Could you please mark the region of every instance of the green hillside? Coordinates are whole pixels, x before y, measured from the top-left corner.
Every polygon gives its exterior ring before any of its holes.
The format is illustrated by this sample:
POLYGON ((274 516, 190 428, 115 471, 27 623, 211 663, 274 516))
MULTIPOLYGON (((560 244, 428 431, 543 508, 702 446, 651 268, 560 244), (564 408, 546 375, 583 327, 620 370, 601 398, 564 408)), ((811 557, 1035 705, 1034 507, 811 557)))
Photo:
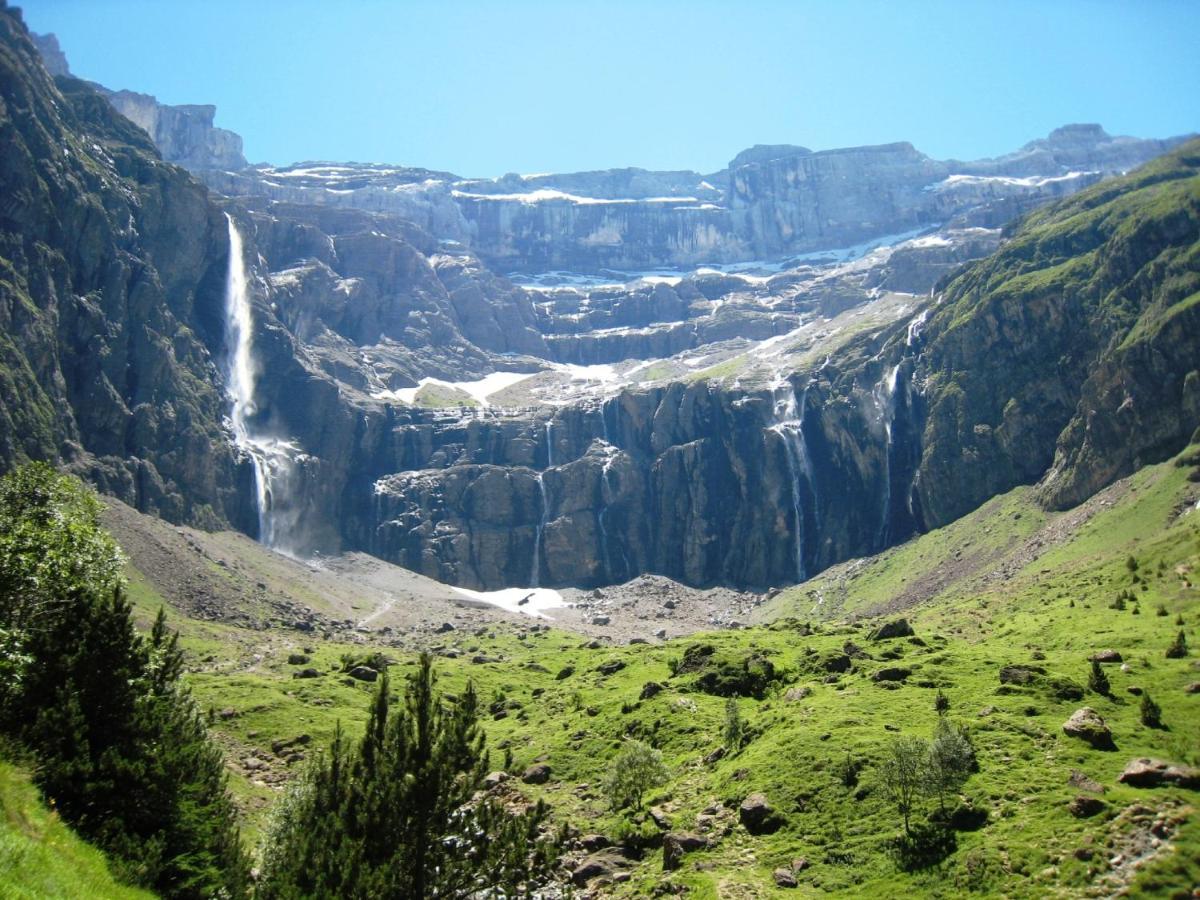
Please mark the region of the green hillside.
POLYGON ((11 763, 0 760, 0 896, 8 900, 55 900, 66 897, 86 897, 98 900, 140 900, 154 895, 118 883, 110 872, 102 853, 79 839, 39 798, 26 773, 11 763))

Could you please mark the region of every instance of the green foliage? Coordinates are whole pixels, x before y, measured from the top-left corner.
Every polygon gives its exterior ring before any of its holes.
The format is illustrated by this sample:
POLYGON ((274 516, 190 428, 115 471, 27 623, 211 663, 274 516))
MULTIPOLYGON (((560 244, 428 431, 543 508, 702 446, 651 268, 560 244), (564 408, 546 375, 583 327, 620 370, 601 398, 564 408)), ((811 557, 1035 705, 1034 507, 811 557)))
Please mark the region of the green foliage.
POLYGON ((745 733, 745 724, 741 716, 736 698, 731 697, 726 700, 725 709, 725 721, 722 735, 725 748, 731 751, 741 748, 745 733))
POLYGON ((911 817, 923 787, 929 747, 927 741, 909 736, 901 736, 892 740, 885 750, 884 758, 879 767, 879 778, 883 791, 902 818, 906 834, 911 834, 911 817))
POLYGON ((183 663, 175 635, 168 632, 161 610, 148 641, 137 634, 118 580, 119 552, 98 524, 99 501, 79 483, 40 465, 31 465, 0 479, 0 504, 8 531, 4 540, 1 608, 6 615, 4 667, 18 671, 5 693, 0 726, 37 757, 36 783, 64 819, 114 858, 114 867, 124 879, 172 897, 240 896, 246 892, 249 867, 240 842, 221 753, 209 739, 204 721, 179 680, 183 663), (45 541, 46 553, 37 554, 38 541, 45 541))
POLYGON ((613 810, 618 810, 630 807, 641 809, 645 792, 668 781, 670 774, 663 761, 661 752, 636 739, 627 739, 611 764, 604 780, 603 790, 613 810))
POLYGON ((364 736, 356 748, 339 731, 327 753, 317 759, 282 802, 265 843, 259 896, 266 898, 318 896, 356 897, 465 897, 486 889, 509 897, 529 895, 548 870, 553 858, 551 845, 538 836, 547 809, 539 802, 521 814, 511 814, 495 797, 478 796, 488 764, 484 735, 477 727, 478 699, 471 685, 452 703, 436 691, 431 655, 421 655, 417 671, 408 678, 402 703, 392 710, 389 680, 385 673, 373 698, 364 736))
POLYGON ((1111 686, 1109 680, 1100 663, 1096 660, 1092 660, 1088 680, 1088 689, 1093 692, 1107 697, 1111 691, 1111 686))
POLYGON ((104 591, 119 583, 124 560, 114 541, 99 525, 101 506, 94 493, 77 479, 63 476, 44 463, 29 463, 0 478, 0 628, 20 630, 55 605, 69 604, 69 595, 82 588, 104 591))
POLYGON ((1149 692, 1145 691, 1142 695, 1140 703, 1140 720, 1143 725, 1150 728, 1163 728, 1161 708, 1152 698, 1149 692))
POLYGON ((7 900, 47 900, 51 898, 78 897, 90 900, 151 900, 153 894, 119 884, 113 876, 102 853, 79 838, 41 801, 27 774, 14 764, 0 760, 0 895, 7 900))
POLYGON ((926 792, 938 798, 939 808, 945 810, 945 795, 959 791, 976 767, 976 756, 974 748, 964 728, 951 722, 946 716, 940 716, 936 724, 933 737, 929 745, 925 768, 924 785, 926 792))
POLYGON ((758 651, 750 651, 734 654, 719 652, 710 644, 696 644, 688 647, 684 652, 683 657, 672 671, 673 676, 695 673, 696 677, 693 683, 698 690, 711 695, 723 697, 748 697, 761 698, 771 683, 778 680, 780 676, 770 659, 758 651))
POLYGON ((1188 655, 1188 648, 1184 631, 1180 630, 1175 639, 1167 649, 1165 654, 1168 659, 1183 658, 1188 655))

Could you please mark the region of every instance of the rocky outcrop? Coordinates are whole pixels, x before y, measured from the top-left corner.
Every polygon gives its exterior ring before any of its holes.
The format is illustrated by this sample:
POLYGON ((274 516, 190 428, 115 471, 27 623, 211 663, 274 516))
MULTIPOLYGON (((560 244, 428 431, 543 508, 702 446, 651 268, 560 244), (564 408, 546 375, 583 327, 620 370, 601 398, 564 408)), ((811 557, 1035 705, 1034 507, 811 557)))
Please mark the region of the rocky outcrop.
POLYGON ((105 92, 113 107, 149 135, 165 160, 185 167, 192 171, 216 170, 237 170, 248 166, 242 151, 242 138, 237 133, 214 126, 216 106, 203 104, 173 105, 159 103, 155 97, 126 90, 105 92))
POLYGON ((218 364, 222 348, 223 296, 228 245, 225 218, 184 170, 162 163, 148 139, 81 81, 49 78, 16 10, 0 6, 0 131, 4 132, 0 157, 0 352, 0 467, 31 458, 64 461, 106 490, 140 509, 177 521, 241 521, 245 485, 221 426, 226 404, 218 364))

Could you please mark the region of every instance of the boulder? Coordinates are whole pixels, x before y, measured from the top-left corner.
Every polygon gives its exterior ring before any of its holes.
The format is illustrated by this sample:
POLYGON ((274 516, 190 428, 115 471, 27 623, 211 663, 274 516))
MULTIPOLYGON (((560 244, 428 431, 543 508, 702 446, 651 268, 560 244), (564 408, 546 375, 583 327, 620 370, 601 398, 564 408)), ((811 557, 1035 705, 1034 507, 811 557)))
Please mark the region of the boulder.
POLYGON ((794 888, 798 886, 798 882, 792 869, 780 867, 775 869, 773 873, 774 880, 777 886, 783 888, 794 888))
POLYGON ((812 693, 811 688, 805 686, 791 688, 786 691, 784 695, 784 700, 791 702, 797 702, 806 698, 812 693))
POLYGON ((1081 790, 1097 794, 1102 793, 1106 790, 1102 785, 1079 770, 1073 770, 1068 780, 1068 784, 1081 790))
POLYGON ((601 834, 594 833, 581 836, 578 840, 578 845, 584 850, 588 852, 594 852, 609 847, 611 843, 607 836, 601 834))
POLYGON ((1107 804, 1099 798, 1085 795, 1078 795, 1066 805, 1071 815, 1076 818, 1087 818, 1098 814, 1107 808, 1107 804))
POLYGON ((896 620, 882 624, 868 634, 868 640, 877 641, 901 637, 907 637, 914 634, 912 627, 904 617, 896 620))
POLYGON ((671 827, 671 822, 669 817, 661 807, 651 806, 647 811, 649 817, 658 828, 665 831, 671 827))
POLYGON ((600 674, 607 676, 614 674, 627 666, 623 660, 617 659, 604 662, 596 668, 600 674))
POLYGON ((348 673, 351 678, 365 682, 373 682, 377 680, 379 674, 375 669, 364 666, 356 666, 348 673))
POLYGON ((906 680, 912 673, 911 669, 900 667, 889 667, 876 671, 871 677, 874 682, 898 682, 906 680))
POLYGON ((1110 730, 1101 716, 1094 710, 1088 707, 1079 708, 1063 725, 1062 729, 1067 735, 1081 739, 1098 749, 1110 749, 1114 746, 1110 730))
POLYGON ((583 887, 593 880, 602 877, 612 877, 621 869, 627 868, 629 863, 620 853, 614 850, 604 850, 589 855, 579 862, 571 873, 572 882, 577 886, 583 887))
POLYGON ((1098 651, 1091 656, 1091 660, 1100 663, 1109 663, 1114 664, 1123 662, 1123 657, 1118 651, 1110 649, 1098 651))
POLYGON ((806 870, 811 867, 811 862, 805 857, 796 857, 791 864, 792 871, 798 873, 806 870))
POLYGON ((503 771, 494 771, 485 776, 483 783, 485 789, 492 790, 507 781, 510 777, 508 773, 503 771))
POLYGON ((528 767, 522 776, 522 780, 528 784, 545 784, 550 780, 552 769, 547 763, 538 763, 528 767))
POLYGON ((1045 675, 1045 669, 1036 666, 1018 665, 1008 665, 1001 668, 999 678, 1001 684, 1024 685, 1031 683, 1039 675, 1045 675))
POLYGON ((660 683, 656 682, 649 682, 644 684, 638 699, 645 700, 650 699, 656 696, 664 690, 664 686, 660 683))
POLYGON ((704 836, 689 832, 673 832, 665 835, 663 839, 663 871, 672 871, 678 869, 682 863, 682 857, 687 853, 707 847, 707 840, 704 836))
POLYGON ((745 798, 739 807, 739 819, 742 825, 752 834, 761 834, 770 833, 778 829, 782 823, 765 795, 761 793, 753 793, 745 798))
POLYGON ((1167 785, 1195 790, 1200 789, 1200 769, 1187 766, 1174 765, 1161 760, 1148 758, 1138 758, 1130 761, 1118 778, 1119 782, 1133 786, 1149 788, 1167 785))
POLYGON ((304 679, 320 677, 321 672, 315 668, 309 667, 293 673, 293 678, 300 678, 304 679))

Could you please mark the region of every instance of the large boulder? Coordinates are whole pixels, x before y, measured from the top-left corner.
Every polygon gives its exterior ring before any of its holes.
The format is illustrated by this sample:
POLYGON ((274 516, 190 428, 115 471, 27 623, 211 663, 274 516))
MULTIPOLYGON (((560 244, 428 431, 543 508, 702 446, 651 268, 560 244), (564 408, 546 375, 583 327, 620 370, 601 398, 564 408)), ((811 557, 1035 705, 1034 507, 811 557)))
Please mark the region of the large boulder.
POLYGON ((1196 790, 1200 788, 1200 768, 1170 764, 1162 760, 1147 758, 1138 758, 1130 761, 1117 779, 1122 783, 1137 787, 1155 787, 1167 785, 1196 790))
POLYGON ((1081 794, 1072 799, 1068 804, 1068 810, 1071 815, 1077 818, 1087 818, 1098 814, 1106 809, 1107 805, 1104 801, 1098 798, 1081 794))
POLYGON ((782 825, 782 821, 764 794, 756 792, 746 797, 741 804, 739 810, 739 820, 746 830, 753 834, 761 834, 770 833, 776 830, 782 825))
POLYGON ((673 832, 665 835, 663 839, 663 871, 671 871, 679 868, 682 863, 682 857, 687 853, 707 847, 708 842, 704 836, 689 832, 673 832))
POLYGON ((1063 730, 1067 735, 1081 739, 1098 749, 1110 749, 1114 747, 1111 732, 1104 720, 1097 712, 1089 707, 1084 707, 1075 711, 1072 715, 1062 726, 1063 730))
POLYGON ((1121 653, 1112 649, 1099 650, 1091 656, 1092 660, 1099 663, 1120 663, 1124 661, 1121 653))
POLYGON ((615 850, 605 850, 589 855, 579 862, 571 872, 572 881, 576 886, 583 887, 593 880, 603 877, 610 878, 620 870, 628 868, 629 863, 621 853, 615 850))
POLYGON ((890 622, 884 623, 869 633, 868 639, 874 641, 911 636, 915 633, 905 617, 890 622))
POLYGON ((538 763, 528 767, 522 776, 522 780, 528 784, 545 784, 550 780, 551 774, 551 767, 545 763, 538 763))

